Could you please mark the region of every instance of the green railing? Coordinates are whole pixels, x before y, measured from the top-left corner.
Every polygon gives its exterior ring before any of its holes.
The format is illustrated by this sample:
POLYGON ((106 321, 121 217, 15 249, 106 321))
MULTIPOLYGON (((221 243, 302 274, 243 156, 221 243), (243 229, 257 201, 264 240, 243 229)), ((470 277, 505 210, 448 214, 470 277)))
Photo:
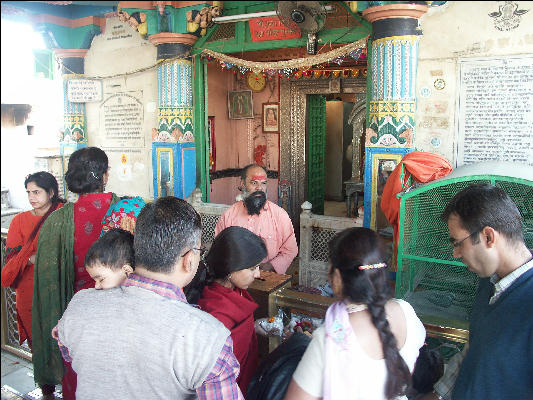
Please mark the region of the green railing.
MULTIPOLYGON (((16 291, 10 288, 1 288, 1 348, 6 351, 27 359, 31 361, 31 352, 26 342, 21 345, 19 343, 19 337, 17 325, 16 300, 16 291)), ((1 267, 3 268, 5 264, 5 248, 7 236, 7 229, 2 229, 1 236, 1 267)))

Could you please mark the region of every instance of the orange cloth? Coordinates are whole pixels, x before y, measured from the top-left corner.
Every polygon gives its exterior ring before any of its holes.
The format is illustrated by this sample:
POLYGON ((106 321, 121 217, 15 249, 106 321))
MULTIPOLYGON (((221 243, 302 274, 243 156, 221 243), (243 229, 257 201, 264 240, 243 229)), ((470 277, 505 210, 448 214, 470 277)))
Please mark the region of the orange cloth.
POLYGON ((415 183, 426 183, 446 176, 452 171, 452 167, 448 160, 442 156, 437 154, 426 152, 416 151, 406 154, 390 175, 385 185, 382 196, 381 204, 381 208, 388 220, 394 228, 394 250, 393 259, 396 260, 399 228, 400 200, 395 196, 415 183), (411 183, 408 182, 411 176, 411 183))
MULTIPOLYGON (((28 242, 31 233, 42 217, 33 215, 30 210, 16 215, 11 222, 7 235, 6 246, 7 261, 1 272, 1 283, 2 287, 12 287, 16 289, 16 303, 17 319, 20 342, 21 345, 27 338, 31 348, 32 330, 32 309, 34 265, 28 263, 28 258, 36 253, 39 234, 29 243, 28 242)), ((57 209, 63 206, 63 203, 58 203, 57 209)))
POLYGON ((272 202, 267 200, 263 209, 259 215, 249 215, 243 202, 240 201, 234 204, 222 214, 215 228, 215 237, 224 229, 230 226, 239 226, 249 230, 264 240, 267 250, 267 257, 261 262, 270 262, 274 268, 275 272, 282 274, 285 273, 298 252, 297 244, 292 223, 290 218, 285 210, 272 202))

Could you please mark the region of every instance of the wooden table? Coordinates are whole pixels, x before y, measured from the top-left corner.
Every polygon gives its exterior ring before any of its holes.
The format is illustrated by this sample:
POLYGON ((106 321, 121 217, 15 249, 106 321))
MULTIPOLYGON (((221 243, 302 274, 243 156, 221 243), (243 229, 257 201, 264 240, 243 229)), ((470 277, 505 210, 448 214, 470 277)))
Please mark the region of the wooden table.
MULTIPOLYGON (((268 271, 260 271, 260 278, 257 278, 248 289, 250 294, 254 300, 259 306, 254 313, 254 319, 265 318, 270 317, 269 312, 269 305, 272 301, 272 296, 279 290, 286 287, 290 287, 292 276, 268 271)), ((269 353, 269 343, 268 338, 258 335, 259 353, 260 360, 269 353)))

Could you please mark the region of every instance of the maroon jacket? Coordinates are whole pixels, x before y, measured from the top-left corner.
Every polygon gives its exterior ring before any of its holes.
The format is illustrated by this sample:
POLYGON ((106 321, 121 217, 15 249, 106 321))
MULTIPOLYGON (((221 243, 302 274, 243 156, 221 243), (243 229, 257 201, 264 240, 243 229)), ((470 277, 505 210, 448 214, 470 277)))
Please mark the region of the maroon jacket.
POLYGON ((258 347, 254 324, 253 312, 258 306, 247 291, 236 288, 233 290, 226 288, 216 283, 212 283, 205 287, 198 303, 202 310, 211 314, 225 325, 225 327, 231 331, 231 335, 233 342, 233 351, 240 365, 240 373, 238 377, 237 382, 244 396, 246 396, 246 392, 251 379, 257 368, 258 364, 258 347))

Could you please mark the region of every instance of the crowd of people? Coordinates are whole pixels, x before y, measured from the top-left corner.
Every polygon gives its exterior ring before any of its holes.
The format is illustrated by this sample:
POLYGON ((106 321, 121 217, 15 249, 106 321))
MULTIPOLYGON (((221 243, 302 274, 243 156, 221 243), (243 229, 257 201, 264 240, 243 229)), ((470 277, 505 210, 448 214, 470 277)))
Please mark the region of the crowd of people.
MULTIPOLYGON (((257 334, 262 333, 253 319, 257 304, 246 290, 264 269, 284 274, 298 251, 291 220, 283 209, 266 200, 266 171, 256 164, 244 168, 241 178, 243 197, 221 216, 208 254, 201 241, 201 217, 188 202, 171 196, 159 198, 147 204, 139 197, 121 198, 105 190, 109 169, 107 155, 98 148, 88 146, 71 154, 65 178, 69 190, 80 195, 74 204, 59 199, 56 179, 45 171, 30 175, 24 183, 33 209, 14 218, 7 237, 7 262, 2 272, 2 286, 17 289, 17 318, 21 341, 27 340, 33 353, 34 375, 46 399, 53 399, 55 386, 62 383, 63 399, 189 399, 259 399, 257 386, 271 384, 264 376, 288 375, 287 383, 277 384, 277 395, 264 395, 263 399, 282 398, 289 400, 332 399, 397 399, 412 395, 417 363, 420 368, 426 330, 409 302, 391 297, 384 246, 376 232, 366 228, 351 228, 340 232, 329 242, 329 278, 336 300, 327 310, 323 326, 314 331, 311 339, 291 347, 289 338, 277 358, 298 351, 299 363, 285 370, 274 362, 260 367, 257 334)), ((524 241, 521 213, 505 191, 489 184, 476 184, 457 193, 443 211, 442 218, 448 225, 453 254, 481 278, 470 320, 469 344, 451 360, 441 379, 432 387, 438 376, 429 383, 429 393, 419 393, 419 399, 533 399, 533 256, 524 241)))

